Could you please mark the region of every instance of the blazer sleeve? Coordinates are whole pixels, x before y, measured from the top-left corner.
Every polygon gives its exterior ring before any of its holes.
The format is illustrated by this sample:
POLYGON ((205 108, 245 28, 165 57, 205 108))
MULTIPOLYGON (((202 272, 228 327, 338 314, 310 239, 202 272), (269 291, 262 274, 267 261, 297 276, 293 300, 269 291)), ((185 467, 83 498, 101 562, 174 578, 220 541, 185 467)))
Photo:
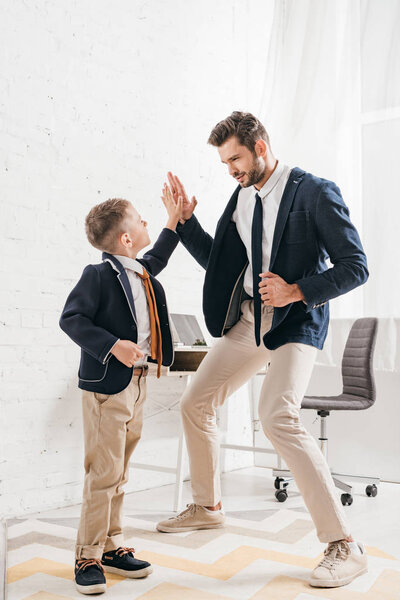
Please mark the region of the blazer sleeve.
POLYGON ((205 269, 207 268, 209 258, 213 242, 213 238, 202 228, 195 215, 192 215, 192 217, 182 225, 178 224, 177 229, 177 233, 184 246, 200 265, 205 269))
POLYGON ((166 267, 171 256, 179 242, 179 237, 175 232, 165 227, 161 232, 158 238, 152 248, 144 254, 140 261, 148 272, 155 276, 159 273, 166 267))
POLYGON ((80 279, 69 295, 67 299, 59 321, 59 325, 64 332, 87 353, 103 364, 107 362, 111 356, 110 351, 118 340, 118 338, 103 328, 95 325, 94 321, 100 300, 100 275, 97 270, 93 265, 88 265, 84 270, 80 279))
POLYGON ((339 188, 332 182, 325 182, 322 187, 316 204, 315 215, 315 224, 319 241, 324 247, 333 266, 321 273, 303 278, 296 282, 304 294, 307 312, 324 304, 329 300, 344 294, 366 282, 369 275, 366 256, 364 252, 358 232, 350 220, 349 211, 342 198, 339 188))

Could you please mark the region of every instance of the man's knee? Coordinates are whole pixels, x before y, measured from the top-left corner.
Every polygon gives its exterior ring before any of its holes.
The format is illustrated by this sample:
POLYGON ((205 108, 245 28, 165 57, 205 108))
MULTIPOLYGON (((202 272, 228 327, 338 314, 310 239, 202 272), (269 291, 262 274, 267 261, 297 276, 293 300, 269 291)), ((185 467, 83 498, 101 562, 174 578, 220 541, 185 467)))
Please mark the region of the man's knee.
POLYGON ((180 408, 182 417, 191 417, 196 411, 198 404, 198 397, 194 389, 187 388, 182 397, 180 403, 180 408))
POLYGON ((259 416, 265 434, 270 438, 272 438, 295 434, 301 431, 301 425, 299 413, 299 409, 292 405, 284 401, 278 403, 274 402, 268 403, 260 403, 259 410, 259 416))
POLYGON ((183 422, 195 424, 201 428, 205 427, 214 426, 216 418, 216 396, 203 391, 194 387, 192 389, 189 387, 182 396, 180 404, 180 408, 183 422))

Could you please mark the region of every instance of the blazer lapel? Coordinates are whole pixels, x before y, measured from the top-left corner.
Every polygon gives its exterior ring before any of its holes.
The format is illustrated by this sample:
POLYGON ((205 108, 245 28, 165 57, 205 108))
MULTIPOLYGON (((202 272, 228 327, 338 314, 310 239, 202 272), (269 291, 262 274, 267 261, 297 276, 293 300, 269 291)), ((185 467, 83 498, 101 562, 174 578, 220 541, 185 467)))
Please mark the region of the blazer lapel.
POLYGON ((232 215, 236 207, 239 193, 241 189, 240 184, 235 190, 230 199, 224 211, 217 224, 216 230, 214 238, 214 247, 218 245, 222 240, 225 232, 228 225, 231 220, 232 215))
POLYGON ((137 319, 133 296, 131 287, 126 271, 120 261, 110 254, 103 251, 102 256, 103 262, 109 262, 114 270, 117 272, 117 276, 120 283, 122 287, 124 292, 134 320, 137 326, 137 319))
POLYGON ((300 183, 305 172, 295 166, 291 172, 283 193, 278 212, 274 233, 271 254, 269 270, 273 272, 273 266, 288 216, 295 195, 299 184, 300 183))

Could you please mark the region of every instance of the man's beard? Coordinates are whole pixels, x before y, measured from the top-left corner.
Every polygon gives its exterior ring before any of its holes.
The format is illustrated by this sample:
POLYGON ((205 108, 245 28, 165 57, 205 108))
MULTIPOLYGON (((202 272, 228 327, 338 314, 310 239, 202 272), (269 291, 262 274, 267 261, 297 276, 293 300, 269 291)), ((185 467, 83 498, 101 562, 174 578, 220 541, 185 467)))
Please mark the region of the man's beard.
POLYGON ((247 174, 247 181, 239 184, 245 188, 256 185, 258 183, 262 180, 265 174, 265 163, 263 166, 259 165, 257 159, 255 159, 252 166, 251 170, 247 174))

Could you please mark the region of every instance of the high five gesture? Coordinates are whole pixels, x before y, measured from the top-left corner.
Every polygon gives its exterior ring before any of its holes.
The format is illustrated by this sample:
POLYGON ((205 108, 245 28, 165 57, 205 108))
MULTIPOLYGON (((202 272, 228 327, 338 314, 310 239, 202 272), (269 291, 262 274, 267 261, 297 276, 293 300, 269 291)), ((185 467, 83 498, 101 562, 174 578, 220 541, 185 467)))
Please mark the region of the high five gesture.
MULTIPOLYGON (((168 172, 169 188, 173 198, 176 205, 180 195, 182 198, 182 215, 180 221, 181 224, 190 219, 197 204, 196 196, 192 196, 191 202, 189 200, 184 187, 178 177, 171 172, 168 172)), ((167 184, 164 185, 168 188, 167 184)))

